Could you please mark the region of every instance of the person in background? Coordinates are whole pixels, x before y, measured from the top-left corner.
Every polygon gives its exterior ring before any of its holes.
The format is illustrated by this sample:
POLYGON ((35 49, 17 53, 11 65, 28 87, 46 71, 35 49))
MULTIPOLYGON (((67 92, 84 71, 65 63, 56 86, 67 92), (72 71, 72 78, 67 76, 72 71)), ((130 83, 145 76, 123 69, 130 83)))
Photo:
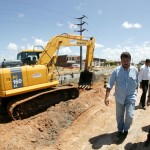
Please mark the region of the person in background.
POLYGON ((114 95, 116 100, 116 114, 117 126, 118 130, 116 140, 115 138, 115 143, 117 144, 121 144, 127 136, 128 135, 128 131, 132 123, 133 118, 134 114, 135 103, 137 95, 138 81, 138 72, 137 68, 131 65, 130 64, 131 60, 131 56, 130 53, 126 52, 123 52, 120 57, 121 59, 121 65, 116 68, 115 68, 110 77, 106 88, 106 92, 105 99, 104 101, 107 106, 109 105, 109 95, 112 88, 115 83, 115 91, 114 95))
MULTIPOLYGON (((150 128, 149 126, 149 131, 147 136, 147 140, 145 141, 145 145, 146 147, 150 146, 150 128)), ((149 81, 149 89, 148 93, 147 106, 150 106, 150 79, 149 81)))
POLYGON ((140 104, 145 111, 146 109, 146 95, 148 88, 148 83, 150 79, 150 59, 146 59, 145 62, 145 64, 140 67, 139 76, 140 87, 142 90, 143 91, 140 99, 140 104))

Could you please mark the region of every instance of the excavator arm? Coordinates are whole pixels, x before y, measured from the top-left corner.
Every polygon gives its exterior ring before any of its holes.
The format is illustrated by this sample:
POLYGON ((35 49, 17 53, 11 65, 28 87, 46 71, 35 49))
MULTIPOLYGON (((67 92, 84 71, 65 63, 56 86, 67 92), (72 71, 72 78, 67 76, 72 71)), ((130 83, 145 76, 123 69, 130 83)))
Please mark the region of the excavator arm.
POLYGON ((80 36, 74 35, 66 34, 64 35, 60 35, 56 36, 53 38, 48 42, 46 47, 38 61, 37 64, 44 65, 45 65, 49 68, 50 65, 51 67, 51 69, 49 69, 49 73, 52 75, 55 68, 55 64, 57 60, 58 56, 57 55, 59 48, 65 46, 85 46, 87 47, 86 54, 85 64, 84 71, 80 73, 79 83, 79 88, 90 89, 92 84, 92 81, 93 73, 89 71, 91 66, 91 64, 93 60, 94 51, 95 43, 95 39, 92 37, 88 40, 83 37, 84 36, 80 36), (50 64, 51 61, 51 66, 50 64))
POLYGON ((38 61, 37 64, 46 65, 50 64, 49 63, 56 54, 58 51, 60 47, 67 46, 87 46, 86 56, 85 69, 88 69, 90 66, 93 59, 93 55, 94 51, 95 41, 93 37, 88 40, 84 38, 82 37, 84 36, 80 36, 74 35, 66 34, 64 35, 60 35, 56 36, 49 41, 46 46, 45 49, 41 55, 41 56, 38 61))

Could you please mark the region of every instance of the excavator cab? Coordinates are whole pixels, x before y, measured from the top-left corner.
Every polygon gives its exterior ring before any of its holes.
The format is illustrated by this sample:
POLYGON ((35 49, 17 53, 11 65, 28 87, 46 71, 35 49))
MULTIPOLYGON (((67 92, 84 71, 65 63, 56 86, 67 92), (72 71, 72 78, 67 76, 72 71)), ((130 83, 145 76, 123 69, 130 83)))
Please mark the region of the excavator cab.
POLYGON ((24 66, 25 64, 28 65, 35 65, 38 60, 39 59, 41 54, 42 54, 43 50, 38 50, 32 49, 34 50, 30 49, 28 50, 23 50, 17 54, 17 60, 21 60, 24 66))

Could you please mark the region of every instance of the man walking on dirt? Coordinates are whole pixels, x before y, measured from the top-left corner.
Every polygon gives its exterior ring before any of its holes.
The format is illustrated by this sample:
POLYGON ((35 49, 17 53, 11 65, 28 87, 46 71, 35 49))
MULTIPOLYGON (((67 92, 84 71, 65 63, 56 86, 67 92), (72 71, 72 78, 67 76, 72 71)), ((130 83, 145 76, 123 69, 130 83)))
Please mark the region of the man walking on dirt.
MULTIPOLYGON (((149 132, 147 136, 147 140, 145 141, 145 145, 146 147, 150 146, 150 126, 149 128, 149 132)), ((150 106, 150 79, 149 81, 149 89, 148 93, 147 106, 150 106)))
POLYGON ((130 53, 126 52, 123 52, 120 57, 121 59, 121 65, 115 68, 111 75, 107 85, 106 93, 105 98, 105 103, 108 107, 109 103, 109 94, 114 84, 115 84, 115 91, 114 95, 116 100, 116 116, 118 132, 116 140, 115 139, 116 144, 121 144, 127 136, 128 135, 128 131, 132 123, 133 118, 134 114, 135 103, 137 95, 138 81, 138 71, 135 67, 130 65, 131 60, 131 56, 130 53))
POLYGON ((150 64, 150 59, 146 59, 145 64, 140 67, 139 77, 140 87, 142 90, 143 91, 140 99, 140 103, 143 109, 146 110, 146 105, 145 107, 146 103, 146 95, 148 88, 148 84, 150 77, 150 66, 149 68, 150 64))

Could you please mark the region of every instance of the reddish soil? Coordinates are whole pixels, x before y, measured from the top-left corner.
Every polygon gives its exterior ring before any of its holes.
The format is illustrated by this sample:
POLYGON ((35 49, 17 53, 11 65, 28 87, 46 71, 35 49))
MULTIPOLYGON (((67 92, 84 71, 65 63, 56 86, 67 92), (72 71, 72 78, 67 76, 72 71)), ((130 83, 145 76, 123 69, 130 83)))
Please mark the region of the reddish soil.
POLYGON ((144 149, 143 143, 146 139, 148 128, 149 123, 150 125, 150 108, 147 108, 147 110, 143 110, 138 106, 139 98, 141 94, 141 90, 139 90, 134 119, 132 126, 127 137, 123 143, 119 145, 114 144, 114 140, 117 129, 115 115, 115 101, 113 95, 114 88, 111 92, 111 102, 110 106, 105 106, 104 101, 105 90, 103 87, 103 82, 97 82, 93 87, 93 89, 88 91, 84 90, 80 90, 80 95, 77 99, 59 103, 49 108, 44 112, 23 120, 14 121, 4 120, 0 120, 0 129, 1 133, 0 144, 0 149, 3 150, 90 150, 94 149, 113 150, 124 150, 122 149, 131 150, 135 149, 139 150, 144 149))

